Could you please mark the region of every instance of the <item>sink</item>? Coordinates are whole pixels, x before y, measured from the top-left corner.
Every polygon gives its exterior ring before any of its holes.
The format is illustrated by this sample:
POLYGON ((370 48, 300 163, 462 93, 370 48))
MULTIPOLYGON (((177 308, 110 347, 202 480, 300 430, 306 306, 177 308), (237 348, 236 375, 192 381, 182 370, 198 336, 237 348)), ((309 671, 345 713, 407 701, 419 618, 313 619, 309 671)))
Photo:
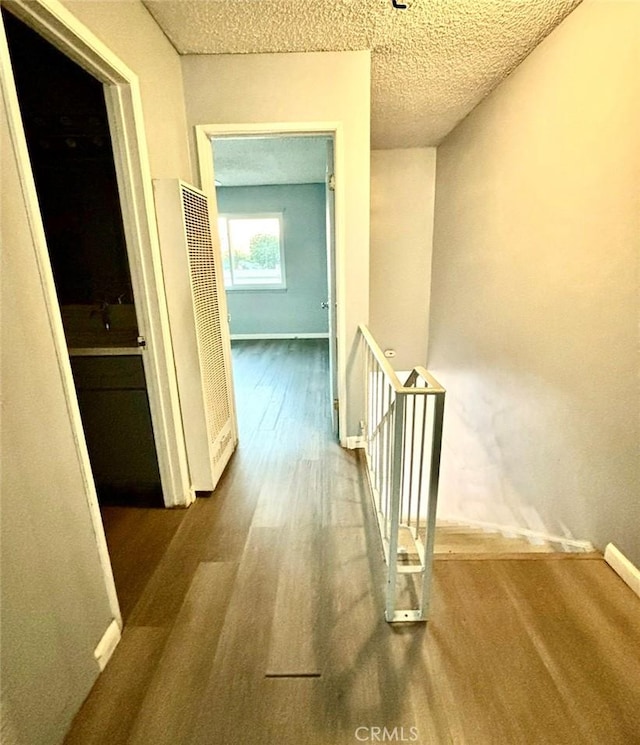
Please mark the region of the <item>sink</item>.
POLYGON ((134 304, 116 304, 108 306, 107 313, 109 324, 109 329, 105 328, 103 314, 98 305, 67 305, 61 306, 63 324, 68 347, 72 355, 74 350, 125 349, 138 348, 138 331, 134 304))

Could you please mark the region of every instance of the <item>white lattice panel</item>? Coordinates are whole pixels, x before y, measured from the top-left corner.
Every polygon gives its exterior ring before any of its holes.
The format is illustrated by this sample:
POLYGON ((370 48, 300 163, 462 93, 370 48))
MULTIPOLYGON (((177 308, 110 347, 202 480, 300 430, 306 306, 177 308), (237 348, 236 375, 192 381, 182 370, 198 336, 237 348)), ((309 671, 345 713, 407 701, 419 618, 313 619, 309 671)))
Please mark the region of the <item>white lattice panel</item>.
POLYGON ((195 188, 176 180, 154 181, 158 222, 174 352, 189 463, 194 489, 199 490, 213 489, 236 443, 231 387, 229 346, 224 295, 222 273, 211 227, 211 220, 207 196, 195 188))
POLYGON ((194 303, 196 327, 202 371, 204 391, 211 441, 213 445, 230 418, 229 397, 226 380, 226 364, 219 311, 216 263, 214 257, 214 253, 207 198, 182 184, 182 197, 194 303))

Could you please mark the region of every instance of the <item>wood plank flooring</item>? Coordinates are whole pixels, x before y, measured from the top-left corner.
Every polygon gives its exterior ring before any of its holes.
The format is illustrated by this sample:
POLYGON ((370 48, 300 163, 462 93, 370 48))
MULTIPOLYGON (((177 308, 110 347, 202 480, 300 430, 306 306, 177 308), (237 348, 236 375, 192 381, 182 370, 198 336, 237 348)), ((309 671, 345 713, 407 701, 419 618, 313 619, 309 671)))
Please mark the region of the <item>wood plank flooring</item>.
POLYGON ((640 601, 598 555, 531 554, 499 559, 483 554, 447 552, 435 563, 431 621, 426 625, 390 626, 383 621, 384 569, 364 479, 356 454, 341 449, 330 435, 326 342, 319 339, 272 342, 244 342, 233 345, 241 443, 214 496, 199 499, 189 510, 127 514, 112 513, 109 544, 126 621, 122 641, 75 720, 66 741, 70 744, 203 745, 353 745, 359 742, 416 742, 420 745, 618 745, 640 743, 640 601))

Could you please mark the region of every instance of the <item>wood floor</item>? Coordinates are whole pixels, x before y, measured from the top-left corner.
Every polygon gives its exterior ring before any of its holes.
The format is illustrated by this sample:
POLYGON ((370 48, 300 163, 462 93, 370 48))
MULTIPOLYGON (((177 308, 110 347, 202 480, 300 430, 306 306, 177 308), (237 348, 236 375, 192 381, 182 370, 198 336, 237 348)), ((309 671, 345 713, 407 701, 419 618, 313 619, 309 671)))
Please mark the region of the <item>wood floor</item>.
POLYGON ((483 555, 445 553, 435 564, 431 621, 427 625, 390 626, 383 621, 384 573, 364 480, 355 454, 341 449, 330 436, 326 341, 236 343, 234 356, 241 443, 214 497, 200 499, 187 511, 141 511, 123 517, 118 508, 107 517, 110 550, 126 621, 121 643, 74 722, 66 742, 80 745, 130 743, 145 745, 337 745, 384 741, 471 745, 632 745, 640 742, 640 601, 597 555, 526 554, 505 560, 483 555))

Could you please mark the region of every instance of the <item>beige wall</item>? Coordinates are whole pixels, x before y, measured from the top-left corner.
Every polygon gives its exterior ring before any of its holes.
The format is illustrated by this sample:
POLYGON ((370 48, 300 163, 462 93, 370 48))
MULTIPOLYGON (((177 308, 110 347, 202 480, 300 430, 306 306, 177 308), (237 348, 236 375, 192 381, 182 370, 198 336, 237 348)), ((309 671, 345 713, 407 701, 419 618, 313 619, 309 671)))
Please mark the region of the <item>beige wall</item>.
POLYGON ((344 196, 344 273, 337 277, 345 302, 345 333, 340 342, 346 346, 342 361, 350 402, 346 418, 348 435, 359 434, 361 376, 354 366, 356 331, 359 323, 368 321, 369 289, 370 101, 370 56, 368 52, 226 55, 190 55, 182 58, 188 125, 192 127, 197 124, 339 122, 343 124, 345 161, 343 173, 336 167, 337 187, 344 196))
POLYGON ((640 563, 639 316, 640 192, 640 4, 628 2, 586 0, 438 148, 429 366, 448 389, 442 488, 442 515, 459 515, 562 533, 593 541, 600 549, 611 540, 636 563, 640 563))
POLYGON ((146 9, 139 0, 63 0, 65 6, 121 59, 139 77, 152 178, 180 178, 192 183, 188 145, 182 76, 179 56, 146 9))
POLYGON ((402 370, 426 364, 428 340, 428 321, 430 294, 436 155, 435 147, 371 151, 371 232, 370 255, 370 329, 382 349, 394 349, 398 355, 392 362, 396 370, 402 370))
MULTIPOLYGON (((84 483, 50 325, 23 202, 23 198, 3 111, 2 126, 2 472, 2 733, 9 732, 15 741, 35 745, 59 743, 99 672, 93 651, 110 623, 112 616, 87 503, 88 488, 84 483)), ((141 4, 137 2, 74 2, 66 5, 139 75, 153 176, 190 176, 181 75, 179 58, 141 4)))

